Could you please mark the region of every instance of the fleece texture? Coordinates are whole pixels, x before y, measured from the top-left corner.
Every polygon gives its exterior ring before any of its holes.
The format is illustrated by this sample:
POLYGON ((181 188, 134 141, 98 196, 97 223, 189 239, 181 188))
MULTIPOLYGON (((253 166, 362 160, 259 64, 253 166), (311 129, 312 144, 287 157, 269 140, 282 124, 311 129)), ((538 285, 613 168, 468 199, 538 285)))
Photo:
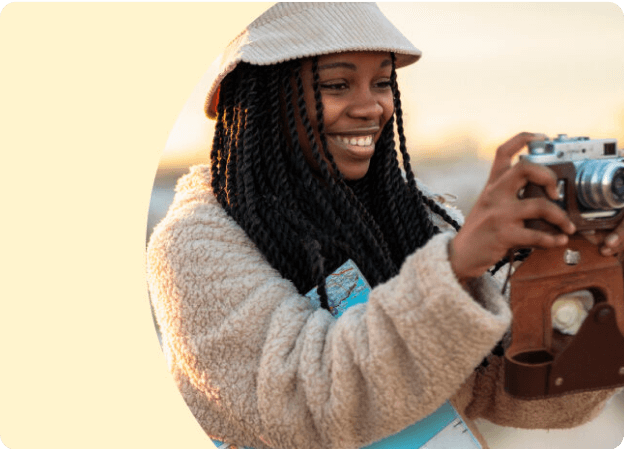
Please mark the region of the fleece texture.
MULTIPOLYGON (((156 227, 148 247, 148 275, 151 299, 162 334, 163 349, 175 381, 195 417, 208 435, 236 445, 258 448, 309 449, 356 449, 395 433, 425 417, 450 399, 472 426, 471 419, 483 417, 502 425, 535 428, 575 427, 596 415, 612 392, 585 393, 561 398, 528 402, 511 399, 503 390, 503 365, 501 359, 490 354, 488 368, 478 366, 507 332, 512 318, 506 298, 500 294, 500 284, 487 274, 463 288, 455 277, 448 260, 447 246, 454 233, 437 215, 432 217, 443 231, 405 260, 399 275, 371 290, 368 303, 353 306, 337 319, 299 294, 293 284, 271 267, 245 233, 224 211, 211 192, 208 166, 196 166, 178 182, 176 197, 165 219, 156 227)), ((459 211, 448 209, 460 220, 459 211)))

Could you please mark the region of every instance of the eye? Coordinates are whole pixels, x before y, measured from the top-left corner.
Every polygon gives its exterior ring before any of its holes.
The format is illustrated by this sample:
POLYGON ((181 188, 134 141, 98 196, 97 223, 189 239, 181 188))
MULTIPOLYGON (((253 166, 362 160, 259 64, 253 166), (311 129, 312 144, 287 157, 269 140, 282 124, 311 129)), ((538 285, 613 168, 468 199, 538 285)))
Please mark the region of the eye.
POLYGON ((347 82, 338 81, 336 82, 323 82, 319 83, 319 87, 324 90, 334 91, 338 91, 347 89, 348 87, 347 82))
POLYGON ((375 87, 382 89, 389 89, 392 87, 392 83, 391 80, 387 79, 388 80, 382 80, 378 81, 375 83, 375 87))

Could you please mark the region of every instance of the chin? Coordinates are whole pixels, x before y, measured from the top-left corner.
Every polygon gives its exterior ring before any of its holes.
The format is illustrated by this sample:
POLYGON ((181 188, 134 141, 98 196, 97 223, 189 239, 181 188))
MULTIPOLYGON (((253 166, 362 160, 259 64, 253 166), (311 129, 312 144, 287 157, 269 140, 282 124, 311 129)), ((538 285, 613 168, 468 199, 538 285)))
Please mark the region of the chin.
POLYGON ((355 165, 351 164, 349 166, 345 167, 338 166, 340 171, 346 180, 353 181, 361 179, 365 177, 369 169, 370 165, 370 160, 365 163, 355 165))

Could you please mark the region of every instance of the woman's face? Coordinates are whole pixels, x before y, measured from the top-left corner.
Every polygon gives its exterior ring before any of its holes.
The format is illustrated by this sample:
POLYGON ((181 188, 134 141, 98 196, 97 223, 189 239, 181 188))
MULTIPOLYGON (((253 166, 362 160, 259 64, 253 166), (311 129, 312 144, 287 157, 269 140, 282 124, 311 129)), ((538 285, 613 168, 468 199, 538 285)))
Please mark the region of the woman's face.
MULTIPOLYGON (((372 52, 349 52, 320 56, 318 62, 319 85, 323 104, 323 120, 328 149, 341 173, 349 180, 361 179, 367 173, 377 142, 385 125, 392 116, 394 109, 391 85, 392 59, 390 53, 372 52)), ((313 88, 312 61, 306 61, 303 67, 302 76, 308 115, 316 134, 317 127, 316 110, 313 88)), ((317 165, 313 159, 311 147, 306 136, 300 129, 299 136, 306 159, 313 168, 317 165)))

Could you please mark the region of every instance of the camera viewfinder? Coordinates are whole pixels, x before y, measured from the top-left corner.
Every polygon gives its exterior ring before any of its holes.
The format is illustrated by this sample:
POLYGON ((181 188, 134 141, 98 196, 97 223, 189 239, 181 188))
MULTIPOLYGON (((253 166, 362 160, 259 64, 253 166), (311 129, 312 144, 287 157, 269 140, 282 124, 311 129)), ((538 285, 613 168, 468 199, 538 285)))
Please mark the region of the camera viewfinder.
POLYGON ((616 154, 616 144, 612 142, 613 143, 605 143, 604 146, 604 155, 607 156, 615 156, 616 154))

